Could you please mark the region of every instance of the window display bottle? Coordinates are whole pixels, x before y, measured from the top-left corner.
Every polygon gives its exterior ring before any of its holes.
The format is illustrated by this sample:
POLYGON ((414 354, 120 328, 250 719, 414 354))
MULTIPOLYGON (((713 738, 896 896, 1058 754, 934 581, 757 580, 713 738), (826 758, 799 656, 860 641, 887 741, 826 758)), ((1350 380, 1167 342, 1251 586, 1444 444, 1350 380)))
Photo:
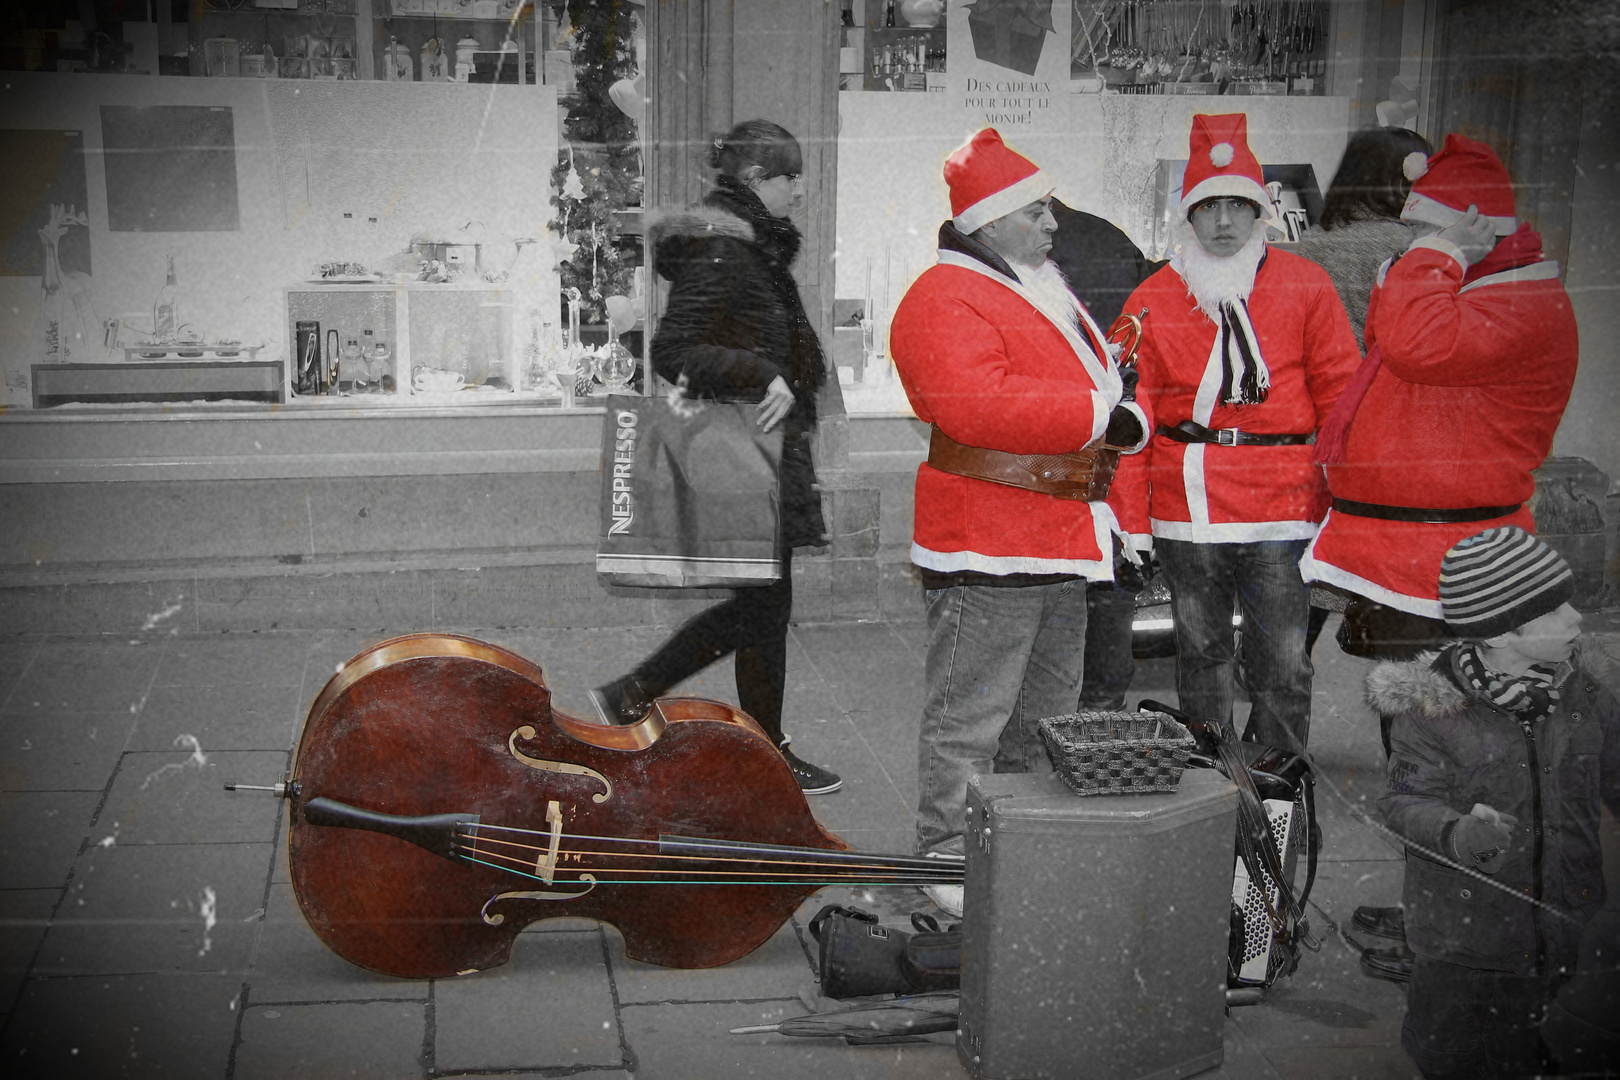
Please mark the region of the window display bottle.
POLYGON ((365 392, 367 383, 362 349, 357 339, 349 338, 342 349, 339 371, 339 381, 349 383, 351 392, 358 393, 365 392))
POLYGON ((376 391, 378 374, 374 368, 373 359, 375 339, 373 331, 368 328, 363 330, 361 343, 355 360, 354 389, 355 393, 370 393, 376 391))
POLYGON ((390 370, 390 350, 386 342, 378 340, 368 349, 371 380, 375 392, 388 392, 391 388, 392 377, 390 370))
POLYGON ((166 282, 157 295, 153 310, 154 337, 157 341, 166 343, 177 340, 179 323, 177 305, 177 287, 173 253, 167 256, 167 277, 166 282))

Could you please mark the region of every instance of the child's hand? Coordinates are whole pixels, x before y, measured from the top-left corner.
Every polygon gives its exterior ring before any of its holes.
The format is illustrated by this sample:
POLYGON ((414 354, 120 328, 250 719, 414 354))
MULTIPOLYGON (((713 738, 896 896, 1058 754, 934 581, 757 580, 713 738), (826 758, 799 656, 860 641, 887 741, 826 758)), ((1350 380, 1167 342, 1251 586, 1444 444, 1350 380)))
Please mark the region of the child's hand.
POLYGON ((1470 812, 1471 816, 1478 818, 1491 825, 1498 827, 1504 837, 1510 839, 1513 827, 1518 824, 1518 819, 1513 815, 1502 812, 1486 804, 1476 803, 1470 812))
POLYGON ((1502 857, 1510 849, 1514 826, 1518 823, 1515 816, 1503 813, 1483 804, 1476 804, 1472 812, 1458 820, 1452 835, 1453 854, 1460 863, 1472 866, 1487 874, 1495 874, 1504 861, 1502 857))

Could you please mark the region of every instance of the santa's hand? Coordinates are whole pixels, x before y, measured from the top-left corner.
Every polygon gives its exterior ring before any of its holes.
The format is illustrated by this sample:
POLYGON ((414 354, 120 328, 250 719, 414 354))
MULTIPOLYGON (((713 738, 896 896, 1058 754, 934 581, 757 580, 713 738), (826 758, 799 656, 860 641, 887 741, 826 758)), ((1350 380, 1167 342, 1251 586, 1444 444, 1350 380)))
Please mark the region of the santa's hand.
POLYGON ((1495 246, 1496 241, 1495 226, 1489 218, 1481 215, 1476 205, 1471 205, 1461 219, 1442 229, 1436 234, 1437 238, 1448 241, 1456 246, 1470 265, 1476 264, 1485 258, 1495 246))

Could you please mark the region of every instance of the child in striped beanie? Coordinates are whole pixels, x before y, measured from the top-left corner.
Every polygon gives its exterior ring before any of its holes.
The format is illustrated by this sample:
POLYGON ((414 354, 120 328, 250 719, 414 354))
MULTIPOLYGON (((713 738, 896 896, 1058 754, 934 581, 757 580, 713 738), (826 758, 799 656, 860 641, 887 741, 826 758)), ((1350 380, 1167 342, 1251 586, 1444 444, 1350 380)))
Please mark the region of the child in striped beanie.
POLYGON ((1598 840, 1601 801, 1620 813, 1620 699, 1581 667, 1577 645, 1581 616, 1570 604, 1575 584, 1568 564, 1544 543, 1518 527, 1492 527, 1463 540, 1445 553, 1438 590, 1447 625, 1460 639, 1411 661, 1380 664, 1368 677, 1368 698, 1373 707, 1394 717, 1386 789, 1378 804, 1386 822, 1407 841, 1403 904, 1408 945, 1415 955, 1401 1042, 1427 1077, 1529 1076, 1547 1066, 1538 1027, 1545 1008, 1574 969, 1582 929, 1604 900, 1602 855, 1598 840))

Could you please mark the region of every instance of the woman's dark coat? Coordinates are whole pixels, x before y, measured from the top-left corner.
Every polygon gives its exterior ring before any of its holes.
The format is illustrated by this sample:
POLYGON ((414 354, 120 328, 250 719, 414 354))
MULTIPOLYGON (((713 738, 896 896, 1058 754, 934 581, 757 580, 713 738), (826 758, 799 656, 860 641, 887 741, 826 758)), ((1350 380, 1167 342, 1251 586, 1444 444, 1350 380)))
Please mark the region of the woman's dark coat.
POLYGON ((785 434, 780 485, 783 543, 788 547, 823 545, 826 531, 809 442, 816 425, 816 394, 826 375, 821 350, 788 268, 800 246, 800 234, 788 219, 772 217, 752 192, 722 176, 721 186, 698 207, 656 215, 650 225, 655 271, 672 282, 665 312, 651 346, 654 371, 673 384, 685 375, 691 396, 757 403, 776 376, 785 379, 797 403, 779 425, 785 434))

